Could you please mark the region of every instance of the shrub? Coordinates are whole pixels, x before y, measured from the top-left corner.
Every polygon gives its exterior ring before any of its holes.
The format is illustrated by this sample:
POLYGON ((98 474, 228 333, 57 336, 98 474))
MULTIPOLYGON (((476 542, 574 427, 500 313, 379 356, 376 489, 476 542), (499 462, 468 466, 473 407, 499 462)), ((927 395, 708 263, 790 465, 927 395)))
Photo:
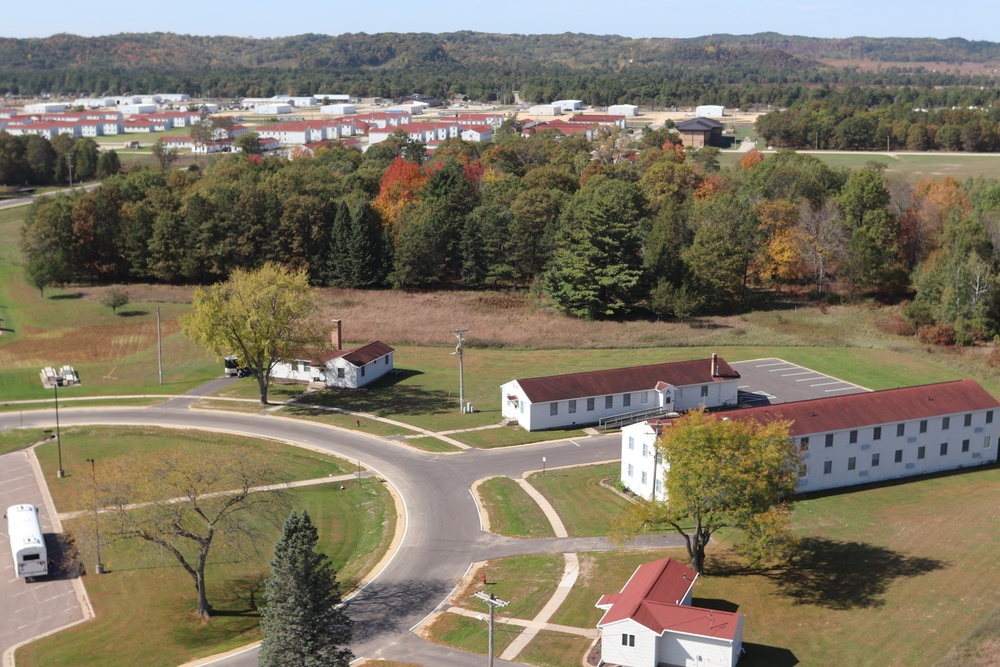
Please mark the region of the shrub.
POLYGON ((988 365, 992 368, 1000 368, 1000 347, 993 347, 990 351, 987 357, 987 361, 988 365))
POLYGON ((944 323, 935 325, 919 327, 917 331, 917 338, 922 343, 943 346, 953 346, 956 342, 956 333, 954 325, 949 323, 944 323))
POLYGON ((891 315, 876 319, 875 326, 884 333, 897 336, 902 336, 906 337, 913 336, 916 332, 916 328, 907 320, 897 315, 891 315))

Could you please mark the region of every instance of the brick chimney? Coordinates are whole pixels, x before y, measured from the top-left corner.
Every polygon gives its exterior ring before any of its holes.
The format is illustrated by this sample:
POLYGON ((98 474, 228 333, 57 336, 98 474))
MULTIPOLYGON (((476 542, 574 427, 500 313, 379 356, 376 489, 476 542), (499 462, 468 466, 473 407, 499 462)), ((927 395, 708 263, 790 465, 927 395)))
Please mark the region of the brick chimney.
POLYGON ((331 321, 336 325, 331 332, 331 342, 337 351, 342 350, 342 319, 336 319, 331 321))
POLYGON ((719 375, 718 357, 717 353, 713 353, 711 359, 711 373, 712 377, 718 377, 719 375))

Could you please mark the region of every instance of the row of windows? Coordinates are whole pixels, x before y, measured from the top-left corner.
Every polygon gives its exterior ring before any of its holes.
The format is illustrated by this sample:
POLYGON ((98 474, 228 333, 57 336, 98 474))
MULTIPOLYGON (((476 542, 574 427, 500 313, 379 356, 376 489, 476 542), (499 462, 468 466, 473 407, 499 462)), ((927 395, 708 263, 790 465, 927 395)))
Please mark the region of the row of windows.
MULTIPOLYGON (((662 482, 660 479, 656 479, 654 483, 654 489, 656 493, 659 493, 662 487, 662 482)), ((632 464, 627 464, 627 477, 631 478, 634 477, 634 468, 632 464)), ((646 471, 642 471, 640 475, 641 484, 646 486, 648 478, 646 471)))
MULTIPOLYGON (((882 437, 882 426, 873 427, 872 441, 879 441, 882 437)), ((834 443, 834 433, 827 433, 824 437, 824 447, 832 447, 834 443)), ((898 423, 896 427, 896 437, 905 437, 906 423, 898 423)), ((848 435, 850 444, 857 444, 859 430, 851 430, 848 435)), ((950 416, 941 417, 941 430, 950 430, 950 416)), ((806 436, 799 439, 802 451, 808 451, 810 438, 806 436)), ((918 431, 922 434, 928 431, 928 420, 921 420, 918 425, 918 431)), ((972 427, 972 413, 963 415, 963 427, 972 427)), ((993 423, 993 411, 986 411, 985 416, 985 424, 993 423)))
MULTIPOLYGON (((926 458, 926 446, 919 446, 916 451, 916 460, 922 460, 926 458)), ((904 450, 898 448, 894 453, 894 463, 903 463, 904 450)), ((856 469, 857 463, 857 457, 853 456, 847 459, 847 470, 852 471, 856 469)), ((939 456, 947 456, 949 447, 949 442, 944 442, 939 444, 939 456)), ((823 468, 823 474, 831 474, 833 471, 833 461, 824 461, 823 468)), ((871 467, 878 467, 880 463, 880 453, 873 453, 871 456, 871 467)), ((964 439, 961 444, 961 452, 965 453, 970 451, 970 439, 964 439)), ((799 477, 806 477, 808 470, 808 466, 802 465, 799 471, 799 477)), ((991 436, 985 436, 983 443, 983 448, 988 449, 991 445, 991 436)))
MULTIPOLYGON (((576 414, 578 400, 572 399, 567 401, 567 409, 569 414, 576 414)), ((604 397, 604 409, 613 409, 614 405, 614 395, 609 395, 604 397)), ((594 411, 596 407, 596 399, 592 397, 586 399, 586 411, 594 411)), ((630 407, 632 402, 632 394, 622 394, 622 407, 630 407)), ((648 404, 650 391, 638 393, 640 404, 648 404)), ((555 416, 559 414, 559 402, 552 402, 550 405, 550 415, 555 416)))

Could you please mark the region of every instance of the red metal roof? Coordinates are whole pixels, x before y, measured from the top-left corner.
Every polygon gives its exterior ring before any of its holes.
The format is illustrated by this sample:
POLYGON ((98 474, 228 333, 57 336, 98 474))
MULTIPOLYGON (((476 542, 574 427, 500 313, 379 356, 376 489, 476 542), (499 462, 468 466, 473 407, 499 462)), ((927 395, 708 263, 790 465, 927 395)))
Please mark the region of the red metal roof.
MULTIPOLYGON (((798 436, 965 413, 972 411, 1000 408, 1000 403, 973 379, 853 394, 713 413, 718 418, 728 418, 734 420, 755 420, 764 423, 779 419, 793 421, 789 435, 798 436)), ((670 424, 671 420, 652 420, 651 425, 655 428, 670 424)))
POLYGON ((741 376, 719 356, 718 361, 718 374, 713 376, 711 359, 685 361, 542 377, 517 379, 518 384, 532 403, 546 402, 654 389, 660 381, 676 386, 683 386, 736 379, 741 376))
POLYGON ((640 565, 619 593, 603 596, 596 605, 607 610, 596 627, 601 628, 609 624, 629 618, 658 634, 668 631, 733 640, 739 624, 740 614, 694 607, 682 604, 698 576, 693 570, 670 558, 660 560, 640 565))
POLYGON ((359 367, 378 359, 394 351, 393 348, 379 341, 374 341, 363 346, 349 350, 333 351, 323 356, 323 362, 329 361, 335 358, 342 358, 355 366, 359 367))

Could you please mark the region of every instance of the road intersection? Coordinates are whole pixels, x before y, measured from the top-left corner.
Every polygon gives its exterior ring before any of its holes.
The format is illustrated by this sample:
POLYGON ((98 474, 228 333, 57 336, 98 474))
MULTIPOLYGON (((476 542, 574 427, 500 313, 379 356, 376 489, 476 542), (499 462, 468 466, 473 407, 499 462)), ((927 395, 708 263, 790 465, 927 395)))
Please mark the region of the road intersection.
MULTIPOLYGON (((445 667, 465 667, 478 659, 468 653, 431 644, 410 631, 429 615, 449 608, 447 598, 458 580, 472 563, 500 557, 529 553, 565 553, 612 549, 616 546, 600 538, 556 538, 528 540, 504 537, 481 530, 479 510, 469 490, 479 478, 504 474, 516 479, 539 467, 544 456, 549 467, 594 463, 617 459, 620 454, 620 436, 612 435, 488 450, 470 449, 460 453, 432 454, 382 439, 317 423, 276 416, 206 411, 189 409, 198 396, 192 395, 152 407, 60 409, 60 422, 64 425, 136 425, 208 430, 265 437, 327 451, 353 461, 359 461, 387 482, 404 508, 397 548, 382 570, 350 600, 350 614, 355 623, 355 635, 351 647, 357 657, 380 658, 445 667)), ((197 663, 231 667, 256 665, 256 649, 197 663)), ((55 420, 52 411, 42 410, 24 414, 24 428, 48 427, 55 420)), ((671 535, 637 541, 636 546, 678 545, 671 535)), ((19 427, 21 418, 15 414, 0 414, 0 429, 19 427)), ((497 666, 519 664, 496 659, 497 666)))

